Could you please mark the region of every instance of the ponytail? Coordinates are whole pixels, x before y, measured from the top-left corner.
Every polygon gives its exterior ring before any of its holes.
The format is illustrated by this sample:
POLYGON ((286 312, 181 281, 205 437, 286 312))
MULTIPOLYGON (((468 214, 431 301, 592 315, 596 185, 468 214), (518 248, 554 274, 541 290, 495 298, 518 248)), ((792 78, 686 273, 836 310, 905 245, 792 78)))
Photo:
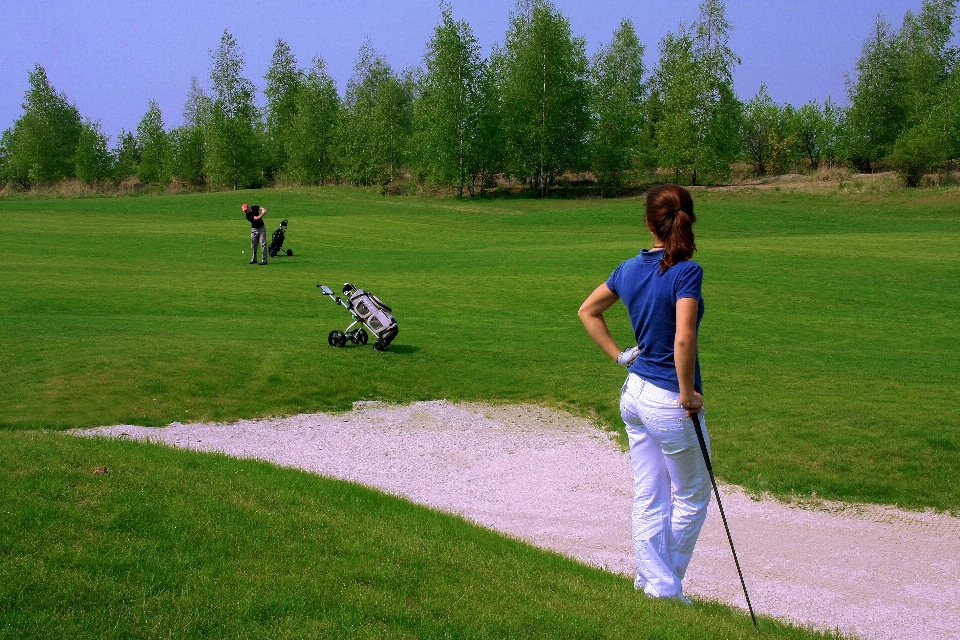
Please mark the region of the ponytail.
POLYGON ((693 225, 696 221, 692 198, 687 190, 680 186, 668 184, 655 187, 648 192, 646 206, 645 221, 648 227, 663 244, 664 248, 659 271, 661 273, 678 263, 692 258, 696 248, 693 230, 693 225))

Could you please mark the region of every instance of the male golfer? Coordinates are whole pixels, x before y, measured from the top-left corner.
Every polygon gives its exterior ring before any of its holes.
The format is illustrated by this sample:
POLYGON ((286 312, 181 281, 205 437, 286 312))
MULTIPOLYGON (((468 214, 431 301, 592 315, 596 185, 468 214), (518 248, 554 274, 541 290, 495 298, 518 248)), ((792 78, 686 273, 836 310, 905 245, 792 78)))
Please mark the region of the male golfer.
POLYGON ((262 219, 267 214, 267 208, 256 205, 249 205, 244 203, 241 208, 244 212, 247 220, 251 223, 251 259, 249 264, 257 264, 257 247, 259 243, 261 259, 260 265, 267 265, 268 254, 266 246, 266 236, 265 225, 262 219))

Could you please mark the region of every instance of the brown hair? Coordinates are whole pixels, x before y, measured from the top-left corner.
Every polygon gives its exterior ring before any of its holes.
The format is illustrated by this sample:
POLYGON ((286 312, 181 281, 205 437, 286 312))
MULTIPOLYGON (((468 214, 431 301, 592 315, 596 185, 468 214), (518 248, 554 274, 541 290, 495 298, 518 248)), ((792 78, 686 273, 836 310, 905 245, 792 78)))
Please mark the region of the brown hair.
POLYGON ((650 230, 665 245, 660 265, 660 274, 679 262, 690 259, 696 250, 693 228, 696 219, 692 197, 685 188, 670 183, 652 188, 647 194, 646 209, 644 220, 650 230))

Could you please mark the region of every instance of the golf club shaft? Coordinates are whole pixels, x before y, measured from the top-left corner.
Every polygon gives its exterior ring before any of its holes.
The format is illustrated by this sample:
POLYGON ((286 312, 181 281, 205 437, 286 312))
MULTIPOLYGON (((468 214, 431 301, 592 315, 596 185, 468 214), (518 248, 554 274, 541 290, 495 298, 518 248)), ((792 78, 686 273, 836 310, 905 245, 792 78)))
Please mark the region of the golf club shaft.
POLYGON ((732 538, 720 497, 717 484, 713 473, 712 466, 706 444, 698 414, 692 414, 692 418, 703 457, 710 479, 717 502, 720 513, 726 532, 739 577, 753 623, 756 629, 759 630, 758 625, 747 590, 732 538))

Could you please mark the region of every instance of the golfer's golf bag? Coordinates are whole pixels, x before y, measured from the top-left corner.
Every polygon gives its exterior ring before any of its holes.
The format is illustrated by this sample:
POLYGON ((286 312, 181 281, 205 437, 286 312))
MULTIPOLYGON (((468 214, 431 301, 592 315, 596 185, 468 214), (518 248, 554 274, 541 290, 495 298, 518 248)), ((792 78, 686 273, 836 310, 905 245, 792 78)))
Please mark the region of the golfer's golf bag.
MULTIPOLYGON (((268 253, 270 257, 275 257, 284 250, 282 248, 285 238, 285 233, 288 222, 287 220, 283 220, 272 236, 271 242, 268 248, 268 253)), ((285 252, 287 256, 292 256, 294 252, 290 249, 286 249, 285 252)))
POLYGON ((328 345, 336 347, 344 347, 348 340, 356 344, 366 344, 368 340, 367 328, 377 338, 374 346, 375 350, 385 350, 398 333, 398 325, 392 314, 392 309, 372 294, 349 283, 344 283, 342 293, 347 297, 346 301, 335 295, 331 289, 325 285, 320 284, 316 285, 322 292, 351 313, 353 321, 345 331, 333 330, 328 336, 328 345))

